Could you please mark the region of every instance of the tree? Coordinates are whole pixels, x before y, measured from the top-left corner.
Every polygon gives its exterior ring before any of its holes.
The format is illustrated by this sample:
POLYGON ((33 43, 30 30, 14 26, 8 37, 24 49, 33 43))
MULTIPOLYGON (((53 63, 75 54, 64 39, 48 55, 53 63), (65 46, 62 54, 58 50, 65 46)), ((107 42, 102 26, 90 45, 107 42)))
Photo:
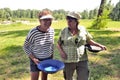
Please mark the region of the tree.
POLYGON ((55 10, 53 11, 53 15, 55 19, 56 20, 60 20, 65 19, 65 16, 67 12, 62 9, 58 9, 60 10, 55 10))
POLYGON ((94 19, 97 17, 98 9, 96 7, 93 11, 94 19))
POLYGON ((97 17, 102 16, 104 9, 105 5, 107 0, 101 0, 101 3, 99 8, 97 17))
POLYGON ((89 14, 88 10, 85 10, 81 13, 82 19, 88 19, 89 15, 89 14))
MULTIPOLYGON (((109 9, 107 9, 106 1, 108 0, 101 0, 100 6, 98 12, 97 18, 93 23, 91 27, 91 28, 100 29, 105 27, 106 26, 109 13, 109 9)), ((111 2, 111 1, 112 0, 108 1, 111 2)))
POLYGON ((110 15, 110 18, 115 21, 120 21, 120 0, 113 9, 110 15))
POLYGON ((89 19, 92 19, 94 17, 93 12, 93 10, 90 10, 89 13, 89 19))

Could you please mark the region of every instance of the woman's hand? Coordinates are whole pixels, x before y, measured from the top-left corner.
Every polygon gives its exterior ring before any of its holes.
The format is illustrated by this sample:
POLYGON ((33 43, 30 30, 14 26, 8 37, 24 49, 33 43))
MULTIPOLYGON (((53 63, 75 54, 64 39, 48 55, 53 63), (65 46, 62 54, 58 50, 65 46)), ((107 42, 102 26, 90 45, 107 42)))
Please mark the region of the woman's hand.
POLYGON ((62 59, 67 59, 67 57, 66 53, 60 53, 62 59))
POLYGON ((33 61, 36 65, 40 62, 36 57, 35 59, 35 56, 31 53, 30 52, 29 56, 33 61))
POLYGON ((32 59, 33 61, 36 65, 40 62, 37 58, 34 58, 32 59))
POLYGON ((99 48, 100 46, 102 50, 107 50, 106 46, 103 45, 99 45, 99 48))

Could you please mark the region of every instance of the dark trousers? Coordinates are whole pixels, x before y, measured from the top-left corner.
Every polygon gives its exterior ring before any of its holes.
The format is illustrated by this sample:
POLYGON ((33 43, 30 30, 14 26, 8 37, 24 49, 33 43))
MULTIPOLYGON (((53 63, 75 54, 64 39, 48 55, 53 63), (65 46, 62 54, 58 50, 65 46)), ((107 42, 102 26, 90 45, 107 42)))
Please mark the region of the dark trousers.
POLYGON ((89 75, 88 62, 89 61, 80 61, 76 63, 65 63, 65 67, 63 71, 64 77, 65 80, 73 80, 73 76, 75 69, 76 71, 76 73, 77 79, 74 80, 88 80, 89 75))

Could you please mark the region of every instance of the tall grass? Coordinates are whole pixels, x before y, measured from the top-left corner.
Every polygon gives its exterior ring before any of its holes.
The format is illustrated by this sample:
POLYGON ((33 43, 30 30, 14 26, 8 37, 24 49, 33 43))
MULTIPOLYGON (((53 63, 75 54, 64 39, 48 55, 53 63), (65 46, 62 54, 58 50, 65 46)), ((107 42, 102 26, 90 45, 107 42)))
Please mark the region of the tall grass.
MULTIPOLYGON (((0 80, 30 80, 29 65, 29 61, 27 56, 24 52, 22 48, 25 38, 29 30, 34 27, 38 24, 38 22, 34 22, 29 24, 15 23, 7 25, 4 24, 0 24, 0 80)), ((94 40, 104 45, 106 45, 107 49, 107 51, 103 51, 98 53, 94 53, 88 52, 89 58, 90 77, 90 80, 120 80, 120 40, 120 22, 109 21, 109 22, 106 28, 102 30, 89 29, 88 30, 92 35, 94 40)), ((67 26, 66 21, 54 21, 52 25, 55 30, 55 45, 58 39, 60 30, 67 26)), ((49 74, 49 80, 63 80, 63 76, 62 71, 60 71, 54 74, 49 74)), ((80 23, 81 25, 85 25, 87 29, 91 25, 92 21, 93 20, 81 20, 80 23)), ((55 50, 54 57, 56 59, 61 59, 58 51, 55 46, 55 50)))

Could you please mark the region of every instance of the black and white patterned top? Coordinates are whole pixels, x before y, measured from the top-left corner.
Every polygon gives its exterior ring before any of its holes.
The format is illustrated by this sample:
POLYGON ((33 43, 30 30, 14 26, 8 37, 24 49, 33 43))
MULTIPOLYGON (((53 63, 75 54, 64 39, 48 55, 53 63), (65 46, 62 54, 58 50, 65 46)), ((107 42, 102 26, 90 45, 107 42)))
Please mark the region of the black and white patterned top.
POLYGON ((53 55, 54 49, 53 50, 54 46, 54 29, 53 28, 49 28, 48 31, 49 32, 43 32, 38 29, 38 27, 36 27, 31 30, 29 32, 24 43, 23 50, 24 48, 25 53, 29 55, 29 54, 33 54, 36 58, 41 59, 47 58, 53 55))

